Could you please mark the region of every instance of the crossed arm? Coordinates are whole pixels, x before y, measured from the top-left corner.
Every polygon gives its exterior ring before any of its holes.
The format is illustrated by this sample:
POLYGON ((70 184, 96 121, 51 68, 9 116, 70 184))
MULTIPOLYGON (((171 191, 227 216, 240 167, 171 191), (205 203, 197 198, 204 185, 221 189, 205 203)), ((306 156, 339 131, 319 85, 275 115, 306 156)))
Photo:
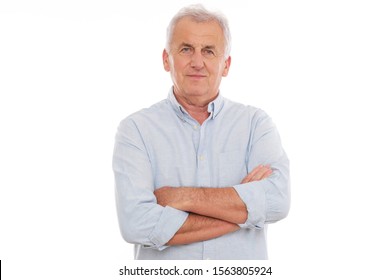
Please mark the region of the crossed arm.
MULTIPOLYGON (((217 188, 174 187, 163 187, 156 190, 154 193, 157 199, 157 203, 162 206, 169 206, 190 213, 187 219, 181 227, 166 245, 175 245, 188 244, 215 238, 240 229, 238 225, 246 222, 248 213, 245 205, 233 187, 217 188)), ((248 174, 241 182, 241 184, 261 180, 266 178, 271 175, 272 171, 268 166, 260 165, 248 174)))

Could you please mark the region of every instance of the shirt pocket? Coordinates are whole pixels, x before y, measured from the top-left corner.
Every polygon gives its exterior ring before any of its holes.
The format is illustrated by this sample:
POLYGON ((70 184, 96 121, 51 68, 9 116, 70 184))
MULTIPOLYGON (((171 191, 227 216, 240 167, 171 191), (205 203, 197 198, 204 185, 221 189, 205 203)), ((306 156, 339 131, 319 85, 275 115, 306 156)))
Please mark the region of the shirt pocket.
POLYGON ((235 150, 231 151, 221 152, 218 157, 219 161, 219 186, 224 187, 236 185, 240 183, 247 173, 246 163, 245 160, 246 156, 246 152, 242 150, 235 150))

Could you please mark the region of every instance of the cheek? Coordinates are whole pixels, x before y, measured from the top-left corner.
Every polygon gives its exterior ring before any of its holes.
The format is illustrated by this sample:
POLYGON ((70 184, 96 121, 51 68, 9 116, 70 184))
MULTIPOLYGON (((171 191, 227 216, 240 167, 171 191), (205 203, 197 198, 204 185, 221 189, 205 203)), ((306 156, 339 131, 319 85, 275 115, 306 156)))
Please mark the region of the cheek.
POLYGON ((222 75, 225 69, 225 63, 221 62, 217 62, 219 63, 215 63, 212 65, 210 65, 210 73, 211 71, 214 75, 218 76, 222 75))
POLYGON ((170 64, 171 71, 176 73, 180 72, 181 66, 177 61, 172 61, 170 64))

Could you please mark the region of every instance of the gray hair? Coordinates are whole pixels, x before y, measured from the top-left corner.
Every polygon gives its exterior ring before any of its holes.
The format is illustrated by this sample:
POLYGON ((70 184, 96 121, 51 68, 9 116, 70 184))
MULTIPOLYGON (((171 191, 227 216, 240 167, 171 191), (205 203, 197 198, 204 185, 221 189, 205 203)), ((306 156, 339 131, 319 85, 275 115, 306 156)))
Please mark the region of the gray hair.
POLYGON ((173 17, 168 26, 167 31, 166 45, 165 49, 169 52, 173 34, 174 29, 179 20, 183 19, 185 17, 189 17, 196 22, 201 22, 216 21, 220 26, 223 32, 225 44, 224 56, 226 60, 229 57, 231 49, 231 36, 227 18, 222 14, 218 12, 212 12, 205 9, 203 5, 199 4, 194 4, 196 5, 191 5, 183 8, 173 17))

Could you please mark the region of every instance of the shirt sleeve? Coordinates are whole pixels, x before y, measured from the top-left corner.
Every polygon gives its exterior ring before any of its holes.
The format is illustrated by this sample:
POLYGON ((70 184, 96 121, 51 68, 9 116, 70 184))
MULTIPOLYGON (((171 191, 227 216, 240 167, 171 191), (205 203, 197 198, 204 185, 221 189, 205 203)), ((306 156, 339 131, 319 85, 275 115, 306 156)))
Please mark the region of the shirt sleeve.
POLYGON ((289 211, 290 205, 290 193, 289 162, 288 158, 282 147, 280 137, 278 132, 270 117, 260 110, 255 116, 252 129, 247 163, 247 167, 249 172, 257 166, 261 164, 269 164, 273 170, 272 175, 265 179, 248 183, 235 185, 234 187, 240 197, 246 205, 248 213, 248 217, 246 223, 239 226, 245 228, 260 229, 264 227, 264 224, 278 221, 286 217, 289 211))
POLYGON ((169 207, 163 207, 157 204, 156 198, 154 192, 153 170, 140 132, 133 120, 129 118, 121 122, 118 129, 115 140, 115 145, 113 157, 113 169, 115 177, 115 190, 117 211, 120 229, 123 237, 127 242, 135 244, 140 244, 146 247, 161 250, 166 248, 165 244, 170 240, 183 224, 187 218, 188 213, 169 207))

